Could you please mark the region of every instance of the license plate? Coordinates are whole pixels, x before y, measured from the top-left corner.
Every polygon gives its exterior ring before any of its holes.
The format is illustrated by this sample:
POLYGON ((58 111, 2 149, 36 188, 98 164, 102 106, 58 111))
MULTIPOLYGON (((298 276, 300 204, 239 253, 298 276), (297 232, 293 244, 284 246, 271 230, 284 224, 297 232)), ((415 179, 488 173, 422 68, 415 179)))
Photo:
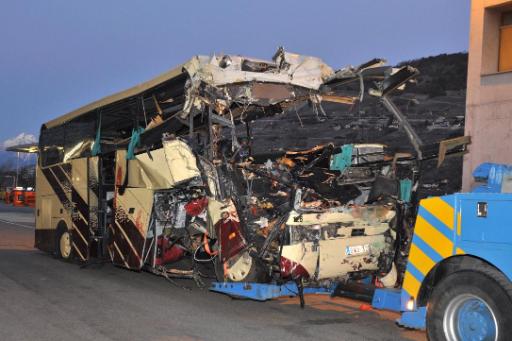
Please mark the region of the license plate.
POLYGON ((346 255, 356 255, 366 253, 370 252, 369 251, 369 244, 365 244, 363 245, 347 246, 345 251, 346 255))

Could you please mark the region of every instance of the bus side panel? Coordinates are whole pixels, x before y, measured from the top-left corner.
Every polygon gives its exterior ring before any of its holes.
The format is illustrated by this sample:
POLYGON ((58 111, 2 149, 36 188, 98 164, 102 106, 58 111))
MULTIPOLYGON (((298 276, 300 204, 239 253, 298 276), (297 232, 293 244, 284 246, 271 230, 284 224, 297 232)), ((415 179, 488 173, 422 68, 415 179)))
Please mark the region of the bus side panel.
POLYGON ((112 227, 112 236, 110 248, 112 252, 113 263, 128 268, 137 270, 141 268, 143 264, 143 260, 145 241, 149 226, 153 201, 153 190, 142 188, 126 188, 122 194, 117 193, 115 201, 115 216, 114 223, 112 227))
POLYGON ((43 169, 36 165, 36 218, 35 241, 35 247, 43 251, 51 253, 55 251, 56 230, 59 223, 64 222, 68 228, 71 226, 71 215, 72 205, 70 199, 70 183, 69 176, 65 173, 70 169, 68 165, 58 165, 43 169))
POLYGON ((81 260, 85 261, 85 260, 89 259, 89 253, 91 236, 90 225, 90 208, 88 202, 88 159, 84 158, 71 160, 72 176, 71 199, 74 205, 74 208, 72 216, 72 236, 73 246, 81 260))
POLYGON ((99 249, 100 245, 96 242, 92 236, 98 236, 103 234, 99 231, 101 222, 100 221, 100 173, 99 175, 100 167, 100 161, 99 157, 90 157, 88 160, 88 192, 89 218, 89 226, 91 233, 91 245, 89 249, 91 257, 96 257, 100 256, 99 249))

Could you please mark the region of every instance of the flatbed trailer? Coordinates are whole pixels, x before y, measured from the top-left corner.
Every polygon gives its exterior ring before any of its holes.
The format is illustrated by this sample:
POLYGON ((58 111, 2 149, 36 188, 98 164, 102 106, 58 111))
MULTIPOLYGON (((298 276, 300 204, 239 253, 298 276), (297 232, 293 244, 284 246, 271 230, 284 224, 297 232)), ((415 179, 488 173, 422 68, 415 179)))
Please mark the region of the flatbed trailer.
MULTIPOLYGON (((413 236, 403 283, 400 287, 392 289, 376 288, 371 289, 371 303, 374 308, 394 311, 402 313, 397 323, 403 327, 426 330, 429 340, 507 340, 512 334, 512 238, 510 222, 512 211, 512 166, 486 163, 479 166, 473 174, 475 179, 486 182, 471 192, 426 198, 420 201, 413 236)), ((333 286, 326 288, 302 288, 294 282, 281 284, 241 283, 213 283, 211 290, 229 295, 263 301, 281 296, 301 296, 302 305, 304 293, 334 294, 338 292, 348 293, 333 286)), ((364 289, 372 286, 364 283, 359 293, 348 294, 352 297, 364 297, 364 289)))

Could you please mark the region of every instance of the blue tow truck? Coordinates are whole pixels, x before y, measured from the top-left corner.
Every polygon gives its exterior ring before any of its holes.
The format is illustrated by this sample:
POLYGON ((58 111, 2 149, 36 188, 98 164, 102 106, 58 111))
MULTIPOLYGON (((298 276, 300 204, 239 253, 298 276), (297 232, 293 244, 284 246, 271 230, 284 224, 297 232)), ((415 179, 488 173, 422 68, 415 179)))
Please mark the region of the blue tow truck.
MULTIPOLYGON (((403 327, 426 330, 429 340, 512 340, 512 207, 512 166, 485 162, 473 172, 473 176, 480 185, 470 192, 427 198, 420 201, 410 250, 403 282, 401 288, 389 289, 375 288, 372 292, 371 302, 374 308, 396 311, 402 313, 397 323, 403 327)), ((217 283, 212 284, 211 290, 233 296, 263 301, 282 296, 300 296, 303 305, 303 293, 333 293, 337 290, 336 286, 325 288, 302 288, 293 282, 280 284, 244 283, 217 283)))

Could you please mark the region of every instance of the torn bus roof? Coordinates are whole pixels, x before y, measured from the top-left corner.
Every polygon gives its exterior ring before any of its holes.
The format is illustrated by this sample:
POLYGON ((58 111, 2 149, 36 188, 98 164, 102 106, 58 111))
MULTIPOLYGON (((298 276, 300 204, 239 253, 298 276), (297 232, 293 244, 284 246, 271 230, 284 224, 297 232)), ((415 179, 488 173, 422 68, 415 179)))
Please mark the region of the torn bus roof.
MULTIPOLYGON (((255 82, 287 84, 313 90, 317 90, 325 81, 334 75, 334 70, 318 58, 285 52, 281 47, 271 61, 233 55, 213 56, 196 56, 175 68, 160 75, 155 78, 118 93, 112 95, 91 103, 53 120, 47 122, 44 126, 50 128, 75 119, 82 115, 103 107, 115 104, 117 102, 142 95, 173 79, 179 81, 184 74, 192 81, 188 85, 192 89, 202 83, 212 86, 223 86, 229 84, 255 82)), ((174 102, 169 97, 162 101, 174 102)), ((184 105, 184 110, 190 109, 190 105, 184 105)))
MULTIPOLYGON (((226 129, 231 130, 231 135, 236 134, 235 125, 283 113, 287 110, 297 110, 308 104, 319 122, 329 117, 322 104, 326 102, 347 106, 363 101, 366 93, 383 101, 390 92, 403 86, 417 74, 417 70, 411 67, 393 68, 385 65, 385 59, 375 59, 355 67, 350 66, 335 71, 319 58, 290 53, 280 47, 271 61, 232 55, 196 56, 178 67, 142 84, 92 103, 44 124, 41 129, 41 142, 47 150, 53 150, 57 159, 65 161, 81 157, 92 156, 122 148, 128 148, 130 159, 135 154, 161 146, 162 133, 178 136, 188 135, 192 137, 195 132, 220 128, 219 134, 226 133, 226 129), (348 91, 339 87, 349 85, 348 91)), ((404 127, 409 128, 394 110, 393 114, 399 118, 404 127)), ((410 140, 415 136, 411 132, 410 140)))
POLYGON ((330 77, 334 74, 333 69, 326 64, 320 59, 316 57, 307 56, 286 52, 281 48, 271 61, 257 59, 234 55, 212 56, 214 57, 201 56, 197 56, 192 59, 183 66, 187 71, 192 79, 197 79, 208 84, 215 86, 220 86, 233 83, 256 82, 281 83, 293 85, 316 90, 330 77))
MULTIPOLYGON (((41 137, 44 145, 58 153, 63 150, 65 141, 67 159, 80 157, 128 145, 135 131, 140 138, 142 148, 147 148, 159 143, 162 132, 181 135, 201 127, 208 129, 204 114, 210 110, 212 120, 225 127, 246 120, 251 120, 280 113, 289 108, 299 107, 305 103, 310 103, 319 118, 326 115, 321 101, 352 105, 358 97, 350 94, 340 93, 324 86, 328 80, 331 87, 341 77, 345 83, 348 77, 347 68, 336 72, 319 58, 290 53, 280 48, 270 61, 233 55, 211 56, 196 56, 185 63, 151 80, 124 91, 99 100, 46 123, 41 126, 41 137), (344 76, 336 77, 341 71, 344 76)), ((352 80, 358 80, 360 75, 354 74, 352 80)), ((382 64, 367 64, 366 68, 382 64)), ((368 81, 380 79, 372 76, 368 81)))

